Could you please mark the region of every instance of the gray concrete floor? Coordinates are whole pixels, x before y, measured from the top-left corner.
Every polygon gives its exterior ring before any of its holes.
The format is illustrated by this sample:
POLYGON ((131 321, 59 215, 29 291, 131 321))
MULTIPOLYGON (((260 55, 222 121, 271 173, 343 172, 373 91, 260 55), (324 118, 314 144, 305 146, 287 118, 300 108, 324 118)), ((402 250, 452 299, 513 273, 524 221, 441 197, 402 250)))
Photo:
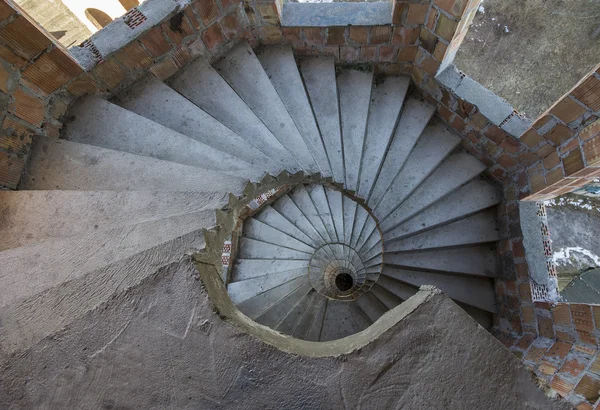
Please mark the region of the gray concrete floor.
POLYGON ((478 13, 456 57, 455 64, 468 75, 511 103, 518 110, 534 120, 573 86, 600 61, 600 39, 593 40, 590 35, 600 23, 600 0, 485 0, 481 3, 485 11, 478 13))
POLYGON ((568 194, 552 201, 547 206, 548 224, 552 241, 552 249, 556 260, 559 279, 559 289, 562 290, 572 279, 588 269, 600 266, 600 199, 568 194))

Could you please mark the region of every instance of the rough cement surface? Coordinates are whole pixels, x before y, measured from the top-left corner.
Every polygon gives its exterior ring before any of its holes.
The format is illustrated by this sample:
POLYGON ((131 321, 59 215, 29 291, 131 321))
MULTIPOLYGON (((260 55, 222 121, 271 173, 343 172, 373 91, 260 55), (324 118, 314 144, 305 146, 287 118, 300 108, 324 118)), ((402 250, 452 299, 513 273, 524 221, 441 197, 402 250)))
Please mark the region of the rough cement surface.
POLYGON ((559 285, 561 290, 575 277, 588 269, 600 267, 600 199, 568 194, 551 201, 547 206, 548 223, 559 281, 559 285))
POLYGON ((0 408, 115 409, 209 408, 214 409, 297 408, 312 409, 362 408, 451 409, 569 409, 568 405, 550 400, 538 389, 525 369, 500 343, 478 325, 449 299, 441 294, 433 294, 413 312, 372 343, 357 351, 342 357, 308 358, 285 353, 250 336, 223 322, 216 316, 193 266, 187 259, 166 268, 137 287, 114 298, 103 307, 74 322, 64 331, 40 342, 31 349, 2 362, 0 376, 0 408))
POLYGON ((454 61, 457 67, 475 80, 510 102, 517 110, 533 119, 542 113, 572 87, 599 62, 600 50, 600 39, 593 40, 590 35, 600 23, 600 2, 587 0, 484 0, 482 4, 485 12, 478 13, 454 61))

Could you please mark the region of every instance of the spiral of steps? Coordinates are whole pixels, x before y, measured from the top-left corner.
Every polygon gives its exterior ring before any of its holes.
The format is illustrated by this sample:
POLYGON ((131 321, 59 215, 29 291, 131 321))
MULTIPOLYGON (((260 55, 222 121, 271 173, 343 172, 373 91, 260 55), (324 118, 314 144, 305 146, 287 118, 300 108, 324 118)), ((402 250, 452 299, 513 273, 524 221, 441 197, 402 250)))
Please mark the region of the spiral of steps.
POLYGON ((218 226, 217 210, 226 208, 232 196, 249 202, 248 188, 284 173, 305 175, 308 179, 273 198, 240 221, 231 267, 224 280, 231 299, 245 315, 282 333, 304 340, 323 341, 338 339, 363 330, 388 311, 414 295, 421 285, 436 285, 487 328, 496 309, 493 279, 498 276, 496 210, 503 196, 482 174, 486 166, 460 148, 460 138, 434 117, 434 107, 409 92, 409 77, 380 77, 364 66, 337 66, 330 56, 307 57, 297 62, 289 46, 270 46, 256 52, 242 42, 213 64, 200 57, 167 83, 148 76, 110 102, 91 95, 72 106, 61 140, 37 137, 19 191, 0 192, 0 344, 6 355, 22 350, 68 326, 71 322, 156 273, 162 267, 206 248, 206 232, 218 226))

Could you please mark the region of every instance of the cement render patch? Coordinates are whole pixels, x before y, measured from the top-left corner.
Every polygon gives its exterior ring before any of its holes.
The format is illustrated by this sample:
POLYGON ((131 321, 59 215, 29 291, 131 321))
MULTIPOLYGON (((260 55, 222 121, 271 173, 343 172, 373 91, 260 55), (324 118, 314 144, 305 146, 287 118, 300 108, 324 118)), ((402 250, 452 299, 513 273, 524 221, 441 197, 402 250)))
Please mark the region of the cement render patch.
POLYGON ((538 390, 530 375, 513 355, 444 295, 427 291, 430 297, 399 323, 370 344, 341 357, 310 358, 286 353, 247 334, 237 327, 224 322, 217 316, 193 265, 185 259, 164 269, 138 287, 117 296, 102 308, 88 314, 55 337, 46 339, 22 354, 2 359, 0 408, 65 408, 94 409, 98 408, 147 409, 185 408, 237 409, 278 408, 334 409, 349 408, 366 408, 531 409, 568 409, 568 405, 551 400, 538 390))
POLYGON ((283 27, 323 27, 352 25, 359 26, 368 26, 387 25, 391 24, 392 16, 392 6, 391 2, 360 3, 284 3, 281 22, 283 27))

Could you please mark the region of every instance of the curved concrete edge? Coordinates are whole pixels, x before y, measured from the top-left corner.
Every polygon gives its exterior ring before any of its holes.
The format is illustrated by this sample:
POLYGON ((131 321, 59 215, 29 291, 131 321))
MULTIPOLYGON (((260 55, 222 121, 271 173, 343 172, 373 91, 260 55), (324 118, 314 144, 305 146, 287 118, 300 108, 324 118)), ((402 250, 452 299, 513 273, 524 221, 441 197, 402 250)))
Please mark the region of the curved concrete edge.
POLYGON ((398 325, 405 318, 414 312, 421 306, 435 296, 448 298, 441 291, 432 286, 425 286, 415 295, 395 308, 387 312, 372 325, 363 331, 341 339, 325 342, 314 342, 297 339, 280 333, 268 327, 259 324, 243 314, 232 302, 216 268, 196 261, 197 268, 206 291, 216 313, 222 319, 242 329, 247 333, 264 342, 288 353, 310 357, 335 357, 352 353, 364 347, 377 339, 383 334, 398 325))

